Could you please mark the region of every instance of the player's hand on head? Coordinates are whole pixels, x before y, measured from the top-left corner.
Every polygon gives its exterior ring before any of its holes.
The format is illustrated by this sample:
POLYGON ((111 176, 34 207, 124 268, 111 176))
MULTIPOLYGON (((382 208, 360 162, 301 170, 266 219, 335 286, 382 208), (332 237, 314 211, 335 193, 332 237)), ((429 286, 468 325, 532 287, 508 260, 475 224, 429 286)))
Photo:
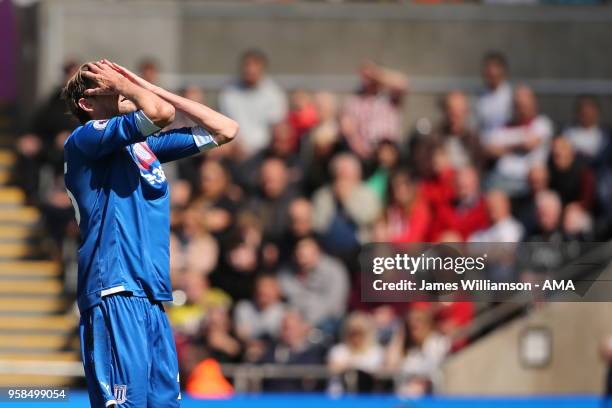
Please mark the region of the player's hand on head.
POLYGON ((106 60, 102 60, 103 63, 113 68, 117 72, 135 84, 151 91, 154 91, 155 85, 154 85, 147 81, 128 69, 114 62, 104 59, 106 60))
POLYGON ((85 93, 86 96, 107 95, 113 95, 121 93, 121 87, 126 83, 126 78, 108 65, 101 62, 94 62, 86 64, 88 70, 83 72, 84 76, 93 80, 97 83, 97 88, 86 89, 85 93))

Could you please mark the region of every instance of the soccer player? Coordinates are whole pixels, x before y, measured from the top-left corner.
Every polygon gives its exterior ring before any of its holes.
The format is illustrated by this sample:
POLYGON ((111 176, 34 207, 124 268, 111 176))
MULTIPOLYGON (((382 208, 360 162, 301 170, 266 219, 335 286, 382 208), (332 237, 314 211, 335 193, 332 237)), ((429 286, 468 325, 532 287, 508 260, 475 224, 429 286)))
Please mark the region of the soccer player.
POLYGON ((80 331, 82 354, 92 408, 99 408, 119 405, 130 408, 170 408, 180 406, 180 395, 177 360, 173 336, 161 302, 172 300, 169 272, 169 197, 168 184, 161 164, 195 154, 231 141, 239 129, 235 121, 203 105, 178 96, 148 82, 124 68, 106 60, 84 64, 65 86, 64 95, 69 108, 82 123, 65 142, 65 184, 73 204, 82 237, 82 243, 78 253, 78 305, 81 312, 80 331), (173 121, 177 109, 196 122, 197 126, 164 132, 160 130, 173 121))

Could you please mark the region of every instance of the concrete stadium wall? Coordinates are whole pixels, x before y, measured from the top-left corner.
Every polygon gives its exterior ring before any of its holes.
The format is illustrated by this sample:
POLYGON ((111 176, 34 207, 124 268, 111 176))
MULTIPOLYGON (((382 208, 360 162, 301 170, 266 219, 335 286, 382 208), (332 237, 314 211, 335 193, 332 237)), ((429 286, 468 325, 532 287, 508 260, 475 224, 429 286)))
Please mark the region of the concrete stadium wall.
POLYGON ((86 0, 44 0, 39 7, 40 36, 39 45, 38 96, 47 92, 59 76, 61 62, 67 55, 89 60, 103 56, 113 58, 131 67, 142 57, 153 55, 162 62, 166 83, 177 86, 187 81, 201 84, 214 93, 234 74, 238 55, 247 47, 259 47, 270 55, 272 72, 286 87, 326 88, 346 93, 355 86, 355 68, 360 61, 369 58, 404 71, 412 78, 412 95, 407 104, 408 123, 420 117, 435 115, 437 98, 444 92, 457 87, 473 94, 479 87, 479 65, 482 54, 489 49, 502 50, 509 58, 514 82, 531 82, 540 93, 543 110, 562 123, 570 119, 572 94, 586 92, 602 94, 606 111, 612 111, 612 58, 612 7, 575 7, 448 5, 444 6, 298 3, 294 4, 254 4, 246 2, 159 1, 128 0, 117 2, 86 0))
POLYGON ((612 334, 612 303, 551 303, 500 329, 458 354, 447 363, 444 370, 444 384, 442 392, 449 395, 513 395, 582 394, 603 394, 605 367, 599 356, 599 346, 604 337, 612 334), (523 331, 530 327, 544 327, 549 329, 552 336, 552 358, 548 366, 541 368, 527 368, 521 364, 519 356, 519 339, 523 331))

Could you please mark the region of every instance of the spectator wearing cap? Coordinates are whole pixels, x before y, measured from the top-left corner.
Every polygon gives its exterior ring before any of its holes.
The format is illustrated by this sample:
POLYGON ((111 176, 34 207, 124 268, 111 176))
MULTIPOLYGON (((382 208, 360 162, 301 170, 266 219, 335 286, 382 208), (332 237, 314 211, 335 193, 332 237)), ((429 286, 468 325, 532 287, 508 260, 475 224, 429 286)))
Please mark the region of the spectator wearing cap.
POLYGON ((270 131, 272 125, 279 122, 287 116, 287 100, 283 90, 266 74, 268 63, 266 55, 260 50, 251 49, 243 53, 240 62, 240 78, 234 83, 222 90, 219 96, 219 107, 222 112, 237 121, 240 126, 240 133, 243 137, 237 138, 244 155, 248 157, 265 148, 269 144, 271 136, 270 131))

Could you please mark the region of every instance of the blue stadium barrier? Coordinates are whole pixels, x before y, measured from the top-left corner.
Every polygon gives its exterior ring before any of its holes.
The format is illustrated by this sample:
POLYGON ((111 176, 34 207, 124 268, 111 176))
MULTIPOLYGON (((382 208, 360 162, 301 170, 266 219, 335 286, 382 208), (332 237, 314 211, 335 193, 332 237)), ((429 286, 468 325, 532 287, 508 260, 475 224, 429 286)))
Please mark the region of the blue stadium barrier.
MULTIPOLYGON (((321 408, 363 408, 367 407, 384 408, 487 408, 491 407, 500 408, 601 408, 605 406, 600 397, 590 396, 519 397, 434 397, 415 400, 405 400, 390 396, 347 396, 339 398, 331 398, 325 395, 317 394, 261 394, 257 395, 240 395, 226 400, 198 400, 185 397, 182 403, 182 408, 306 408, 314 407, 321 408)), ((70 400, 66 402, 24 403, 0 403, 0 408, 84 408, 89 407, 87 395, 82 391, 70 391, 70 400)))

